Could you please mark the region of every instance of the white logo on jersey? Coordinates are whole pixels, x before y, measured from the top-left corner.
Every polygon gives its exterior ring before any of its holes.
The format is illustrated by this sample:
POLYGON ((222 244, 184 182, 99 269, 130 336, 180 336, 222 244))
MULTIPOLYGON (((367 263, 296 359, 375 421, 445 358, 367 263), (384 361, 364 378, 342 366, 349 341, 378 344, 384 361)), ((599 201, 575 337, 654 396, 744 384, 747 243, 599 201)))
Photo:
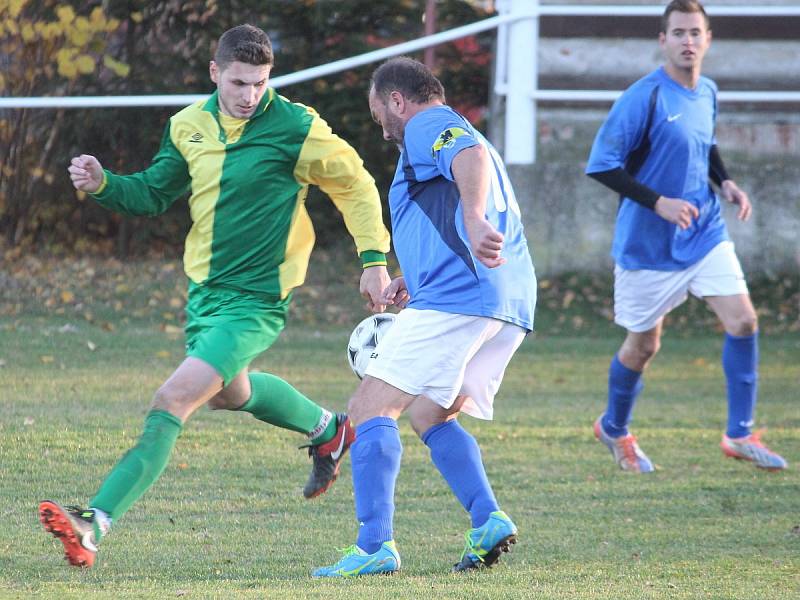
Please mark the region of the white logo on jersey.
POLYGON ((667 120, 669 122, 673 122, 675 121, 682 116, 682 113, 679 113, 675 115, 668 115, 667 120))

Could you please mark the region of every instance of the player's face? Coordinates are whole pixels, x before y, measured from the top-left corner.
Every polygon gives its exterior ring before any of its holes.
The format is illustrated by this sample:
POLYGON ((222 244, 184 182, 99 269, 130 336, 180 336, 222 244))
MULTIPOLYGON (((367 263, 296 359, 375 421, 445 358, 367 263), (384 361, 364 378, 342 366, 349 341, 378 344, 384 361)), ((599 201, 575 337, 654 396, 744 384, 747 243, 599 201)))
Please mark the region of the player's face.
POLYGON ((369 105, 373 120, 383 128, 383 139, 401 146, 403 142, 405 123, 398 115, 394 114, 392 108, 394 105, 391 100, 386 102, 378 96, 373 87, 369 94, 369 105))
POLYGON ((222 113, 229 116, 240 118, 250 118, 267 90, 267 85, 271 69, 271 65, 255 65, 239 62, 233 62, 222 70, 215 62, 211 60, 210 67, 211 80, 217 84, 219 109, 222 113))
POLYGON ((706 52, 711 42, 711 33, 706 24, 705 17, 699 12, 687 13, 675 11, 670 14, 666 33, 660 33, 659 40, 668 65, 677 70, 699 70, 706 52))

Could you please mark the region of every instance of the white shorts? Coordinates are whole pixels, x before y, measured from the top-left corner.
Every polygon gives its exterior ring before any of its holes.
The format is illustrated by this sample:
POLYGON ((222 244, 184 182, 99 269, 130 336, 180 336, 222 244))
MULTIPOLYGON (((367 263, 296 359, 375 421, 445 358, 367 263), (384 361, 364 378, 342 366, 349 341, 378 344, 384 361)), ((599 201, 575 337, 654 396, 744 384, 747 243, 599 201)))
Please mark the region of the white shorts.
POLYGON ((615 269, 614 300, 615 323, 632 332, 645 332, 655 327, 661 318, 686 300, 689 293, 699 298, 711 296, 727 296, 749 294, 746 282, 732 242, 724 241, 717 245, 702 259, 687 269, 679 271, 627 270, 617 265, 615 269))
POLYGON ((399 313, 395 322, 377 347, 366 369, 365 374, 379 379, 409 394, 425 396, 447 410, 459 395, 469 396, 460 410, 476 418, 491 420, 493 416, 493 401, 501 383, 507 365, 527 333, 522 327, 492 318, 406 308, 399 313))

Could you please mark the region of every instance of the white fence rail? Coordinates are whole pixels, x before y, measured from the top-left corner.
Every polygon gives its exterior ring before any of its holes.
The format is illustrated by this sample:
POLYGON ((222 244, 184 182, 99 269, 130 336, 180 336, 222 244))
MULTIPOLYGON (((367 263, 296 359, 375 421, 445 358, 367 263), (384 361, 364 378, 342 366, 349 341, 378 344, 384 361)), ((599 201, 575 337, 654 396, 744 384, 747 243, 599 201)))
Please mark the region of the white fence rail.
MULTIPOLYGON (((536 120, 536 102, 544 101, 610 102, 622 92, 602 90, 572 90, 538 89, 537 55, 539 32, 539 16, 661 16, 664 6, 592 5, 541 5, 538 0, 498 0, 499 16, 411 41, 270 79, 271 87, 280 88, 376 62, 493 29, 498 29, 495 93, 506 96, 506 114, 514 114, 514 120, 506 119, 505 144, 505 159, 510 164, 532 164, 535 160, 536 120)), ((183 106, 203 98, 208 94, 172 94, 166 95, 94 96, 70 97, 0 97, 0 109, 39 108, 70 108, 183 106)), ((709 17, 800 17, 800 6, 728 6, 706 5, 709 17)), ((722 102, 800 103, 800 91, 766 91, 721 91, 719 97, 722 102)))

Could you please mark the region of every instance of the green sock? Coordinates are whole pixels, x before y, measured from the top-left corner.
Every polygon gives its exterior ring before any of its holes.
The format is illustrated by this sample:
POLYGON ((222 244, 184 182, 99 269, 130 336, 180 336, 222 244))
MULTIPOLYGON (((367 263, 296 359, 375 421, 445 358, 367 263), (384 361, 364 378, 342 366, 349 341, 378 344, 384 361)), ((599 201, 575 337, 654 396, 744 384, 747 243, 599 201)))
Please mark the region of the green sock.
POLYGON ((251 397, 239 410, 253 414, 257 419, 276 426, 309 435, 314 446, 333 439, 336 431, 336 417, 306 397, 284 380, 271 374, 258 372, 249 374, 251 389, 251 397))
POLYGON ((155 482, 164 470, 176 441, 182 429, 182 423, 179 418, 164 410, 151 410, 146 417, 143 432, 136 445, 124 455, 103 482, 95 497, 91 500, 89 506, 98 508, 115 520, 123 516, 134 502, 155 482))

